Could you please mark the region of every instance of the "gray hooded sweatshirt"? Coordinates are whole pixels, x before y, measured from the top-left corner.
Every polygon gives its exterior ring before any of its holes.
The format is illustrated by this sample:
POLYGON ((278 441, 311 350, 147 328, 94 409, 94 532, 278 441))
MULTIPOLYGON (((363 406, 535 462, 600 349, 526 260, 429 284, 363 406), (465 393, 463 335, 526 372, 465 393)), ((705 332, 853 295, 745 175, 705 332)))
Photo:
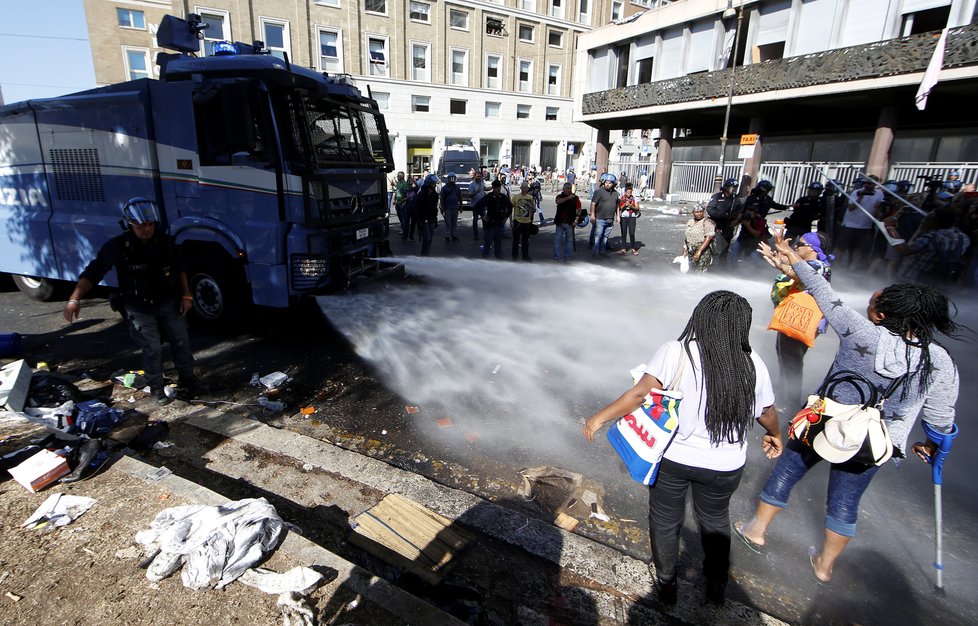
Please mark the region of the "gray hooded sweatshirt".
MULTIPOLYGON (((893 380, 908 372, 907 344, 893 332, 868 320, 866 316, 846 306, 832 289, 828 282, 804 261, 793 264, 793 269, 814 298, 830 325, 839 336, 840 346, 827 376, 842 370, 857 372, 869 380, 881 396, 893 380)), ((883 408, 886 425, 895 448, 894 457, 904 457, 908 440, 918 415, 922 415, 922 419, 940 432, 950 432, 954 421, 959 382, 957 369, 946 349, 932 342, 929 347, 932 370, 929 386, 925 392, 920 389, 921 375, 912 376, 920 362, 922 349, 911 345, 909 353, 909 369, 911 375, 903 385, 908 386, 906 395, 901 385, 885 403, 883 408)), ((849 385, 837 386, 832 396, 836 401, 848 404, 860 403, 859 393, 849 385)))

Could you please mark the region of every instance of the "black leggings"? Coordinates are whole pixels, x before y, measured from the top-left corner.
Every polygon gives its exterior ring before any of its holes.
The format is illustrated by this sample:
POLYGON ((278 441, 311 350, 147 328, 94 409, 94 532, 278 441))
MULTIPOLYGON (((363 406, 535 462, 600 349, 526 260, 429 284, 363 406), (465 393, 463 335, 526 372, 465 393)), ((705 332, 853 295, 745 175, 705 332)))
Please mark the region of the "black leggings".
POLYGON ((635 237, 637 217, 620 217, 620 223, 621 237, 622 241, 621 243, 622 249, 630 248, 635 249, 635 237), (625 242, 630 240, 630 245, 625 242))

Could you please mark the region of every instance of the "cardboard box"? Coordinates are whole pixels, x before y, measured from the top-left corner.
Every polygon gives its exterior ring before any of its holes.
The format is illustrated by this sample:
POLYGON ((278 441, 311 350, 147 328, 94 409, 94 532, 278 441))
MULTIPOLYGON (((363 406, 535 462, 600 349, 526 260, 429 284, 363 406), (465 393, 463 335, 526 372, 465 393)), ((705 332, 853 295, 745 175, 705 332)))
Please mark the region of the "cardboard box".
POLYGON ((19 412, 23 410, 29 388, 32 375, 32 369, 22 359, 8 364, 0 370, 0 408, 4 408, 9 411, 19 412))
POLYGON ((70 470, 66 459, 48 450, 42 450, 8 471, 15 480, 31 492, 40 491, 62 477, 68 474, 70 470))

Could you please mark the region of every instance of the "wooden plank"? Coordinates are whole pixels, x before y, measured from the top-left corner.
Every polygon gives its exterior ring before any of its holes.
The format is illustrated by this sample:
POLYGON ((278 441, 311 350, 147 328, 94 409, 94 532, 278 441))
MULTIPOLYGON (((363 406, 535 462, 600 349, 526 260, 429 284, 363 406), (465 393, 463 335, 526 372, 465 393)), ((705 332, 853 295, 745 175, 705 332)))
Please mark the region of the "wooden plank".
POLYGON ((393 564, 404 567, 428 582, 435 584, 441 580, 443 573, 457 555, 474 538, 471 534, 459 528, 450 520, 399 494, 388 494, 379 504, 355 517, 350 539, 352 543, 393 564))

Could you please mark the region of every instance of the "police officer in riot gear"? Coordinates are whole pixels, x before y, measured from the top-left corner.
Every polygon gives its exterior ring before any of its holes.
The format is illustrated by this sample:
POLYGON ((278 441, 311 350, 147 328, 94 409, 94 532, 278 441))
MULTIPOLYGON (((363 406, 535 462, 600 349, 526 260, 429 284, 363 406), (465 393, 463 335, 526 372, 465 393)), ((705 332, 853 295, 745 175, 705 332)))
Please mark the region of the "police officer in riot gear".
POLYGON ((792 206, 794 212, 785 220, 786 230, 785 237, 794 239, 811 231, 812 223, 821 217, 822 209, 822 202, 821 197, 824 187, 821 182, 815 181, 808 185, 806 194, 798 199, 792 206))
MULTIPOLYGON (((734 229, 739 224, 741 207, 737 204, 736 194, 739 182, 733 178, 729 178, 724 181, 720 190, 712 195, 706 207, 707 215, 716 223, 716 231, 724 236, 726 245, 732 241, 734 229)), ((719 256, 724 257, 728 250, 725 245, 719 256)))
POLYGON ((748 211, 756 213, 760 218, 766 218, 769 213, 786 210, 787 206, 777 203, 771 195, 771 193, 774 189, 774 185, 768 180, 761 180, 742 201, 744 214, 748 211))
POLYGON ((167 404, 172 400, 165 394, 162 358, 162 341, 167 340, 171 346, 174 365, 179 375, 179 386, 193 392, 206 391, 206 385, 195 375, 185 316, 193 306, 184 263, 173 239, 160 229, 159 211, 155 203, 144 198, 131 198, 123 209, 123 234, 109 240, 101 248, 96 257, 84 270, 64 309, 64 318, 70 323, 79 317, 80 301, 114 266, 117 272, 119 294, 132 337, 142 351, 142 367, 153 397, 160 406, 167 404))

